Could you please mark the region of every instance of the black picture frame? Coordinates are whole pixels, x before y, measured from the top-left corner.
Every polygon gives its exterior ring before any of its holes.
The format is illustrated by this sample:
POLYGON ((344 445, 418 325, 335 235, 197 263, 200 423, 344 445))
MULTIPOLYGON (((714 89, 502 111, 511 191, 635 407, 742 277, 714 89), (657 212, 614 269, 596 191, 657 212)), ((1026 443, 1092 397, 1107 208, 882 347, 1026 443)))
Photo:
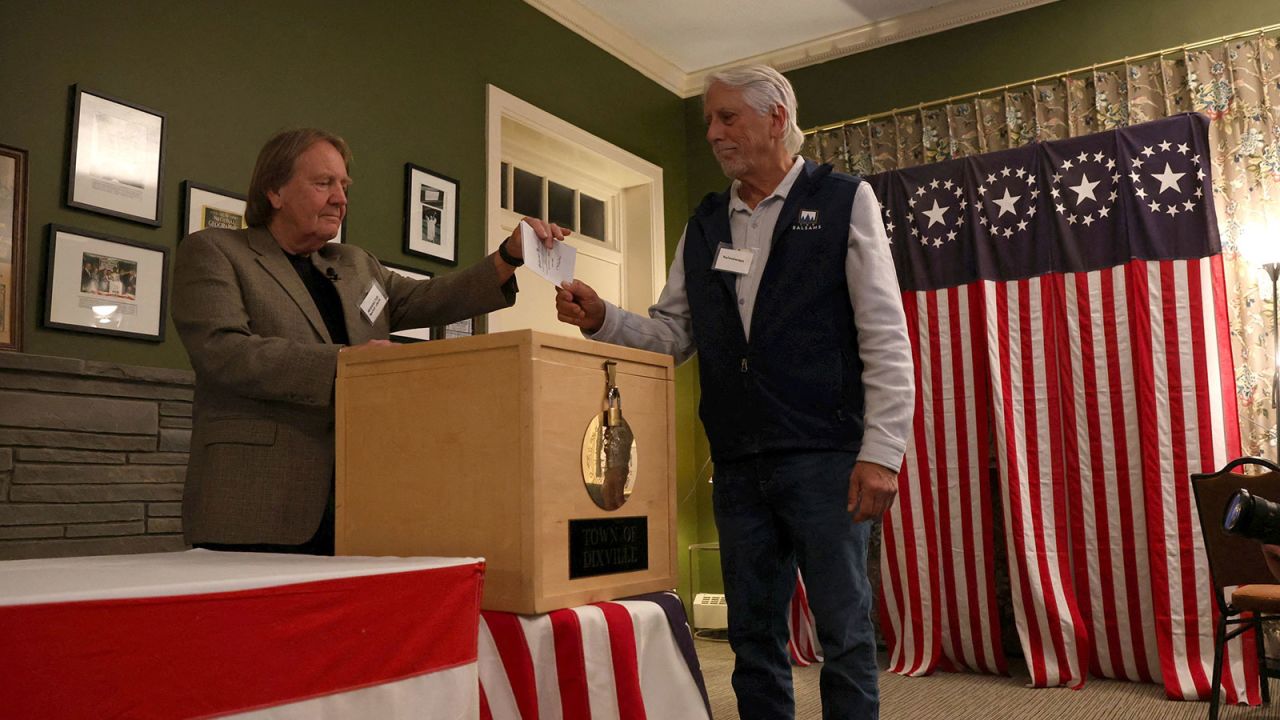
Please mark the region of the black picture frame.
POLYGON ((429 279, 434 278, 435 273, 429 270, 383 261, 379 261, 383 266, 413 279, 429 279))
POLYGON ((159 343, 164 339, 167 316, 169 248, 119 237, 50 223, 48 231, 44 325, 49 328, 138 339, 159 343))
POLYGON ((247 196, 190 180, 183 182, 183 230, 179 238, 209 227, 240 229, 247 227, 246 218, 247 196))
POLYGON ((167 119, 164 113, 76 85, 72 87, 73 102, 66 200, 67 206, 157 227, 161 225, 163 202, 163 176, 167 119))
MULTIPOLYGON (((389 337, 393 342, 404 343, 422 342, 437 338, 435 328, 427 327, 392 332, 389 337)), ((387 262, 380 262, 385 268, 410 279, 429 279, 434 277, 434 273, 430 271, 387 262)))
POLYGON ((457 265, 458 206, 460 195, 460 187, 457 180, 412 163, 405 163, 405 204, 404 253, 429 258, 450 265, 457 265))
POLYGON ((23 149, 0 144, 0 351, 21 351, 24 314, 24 254, 27 223, 28 152, 23 149))

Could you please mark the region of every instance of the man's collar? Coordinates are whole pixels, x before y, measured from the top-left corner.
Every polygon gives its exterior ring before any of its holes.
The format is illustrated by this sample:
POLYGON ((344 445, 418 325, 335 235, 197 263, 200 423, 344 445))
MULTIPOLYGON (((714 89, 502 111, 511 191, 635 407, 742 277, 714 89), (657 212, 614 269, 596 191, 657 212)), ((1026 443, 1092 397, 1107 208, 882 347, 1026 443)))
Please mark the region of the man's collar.
MULTIPOLYGON (((803 168, 805 162, 803 156, 797 155, 793 157, 793 164, 787 173, 769 196, 761 200, 761 205, 770 198, 777 197, 785 200, 795 182, 803 168)), ((742 181, 734 180, 731 184, 729 195, 730 201, 729 208, 731 213, 737 211, 751 212, 751 208, 739 196, 738 192, 742 181)))

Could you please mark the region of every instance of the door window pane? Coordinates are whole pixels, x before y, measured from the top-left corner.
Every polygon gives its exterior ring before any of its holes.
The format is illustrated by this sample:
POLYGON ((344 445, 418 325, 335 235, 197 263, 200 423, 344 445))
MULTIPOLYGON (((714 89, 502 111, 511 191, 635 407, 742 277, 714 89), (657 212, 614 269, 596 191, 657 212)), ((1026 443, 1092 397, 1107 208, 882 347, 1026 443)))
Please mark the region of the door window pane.
POLYGON ((543 177, 515 167, 514 172, 513 192, 514 210, 519 215, 538 218, 542 218, 542 207, 543 177))
POLYGON ((604 201, 596 199, 585 194, 580 194, 580 204, 581 234, 601 240, 606 240, 605 233, 605 205, 604 201))
POLYGON ((570 230, 577 230, 574 216, 574 199, 575 193, 574 189, 548 181, 548 220, 570 230))
POLYGON ((509 163, 502 162, 500 169, 500 207, 503 209, 510 209, 509 198, 509 163))

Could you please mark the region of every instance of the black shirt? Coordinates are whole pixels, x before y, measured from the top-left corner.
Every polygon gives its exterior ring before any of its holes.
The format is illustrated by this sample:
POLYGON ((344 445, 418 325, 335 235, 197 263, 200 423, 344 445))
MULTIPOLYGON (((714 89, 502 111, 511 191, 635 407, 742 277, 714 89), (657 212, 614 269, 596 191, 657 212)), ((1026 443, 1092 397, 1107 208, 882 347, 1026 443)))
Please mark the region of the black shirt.
POLYGON ((349 344, 341 300, 331 280, 323 275, 313 263, 309 255, 295 255, 285 252, 286 256, 309 292, 321 316, 334 343, 341 345, 349 344))

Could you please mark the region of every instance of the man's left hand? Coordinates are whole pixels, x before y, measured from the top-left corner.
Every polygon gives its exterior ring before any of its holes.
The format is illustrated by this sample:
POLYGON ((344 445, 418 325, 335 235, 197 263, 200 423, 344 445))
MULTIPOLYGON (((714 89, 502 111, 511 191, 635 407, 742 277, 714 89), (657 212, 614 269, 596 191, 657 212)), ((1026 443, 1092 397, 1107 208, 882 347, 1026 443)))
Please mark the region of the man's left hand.
POLYGON ((856 462, 850 476, 847 510, 853 515, 853 521, 858 522, 880 518, 892 505, 897 493, 897 472, 883 466, 869 462, 856 462))

